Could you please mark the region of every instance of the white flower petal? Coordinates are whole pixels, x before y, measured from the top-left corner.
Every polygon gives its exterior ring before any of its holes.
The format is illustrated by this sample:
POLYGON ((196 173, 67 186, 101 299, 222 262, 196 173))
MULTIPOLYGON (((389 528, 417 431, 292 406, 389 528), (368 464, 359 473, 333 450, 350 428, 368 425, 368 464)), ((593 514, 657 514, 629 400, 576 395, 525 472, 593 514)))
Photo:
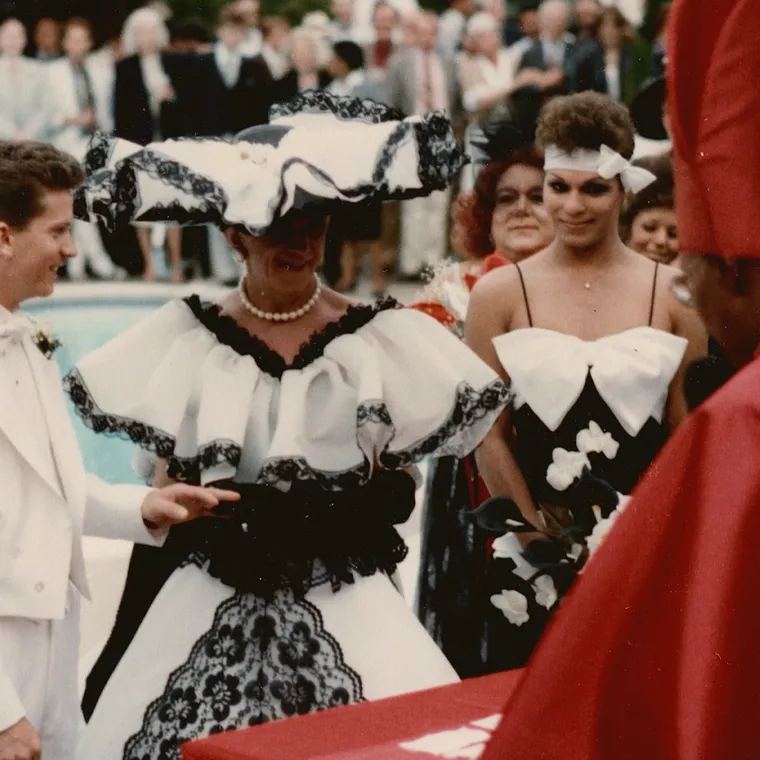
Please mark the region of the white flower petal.
POLYGON ((548 610, 552 608, 557 601, 558 595, 553 579, 547 575, 543 575, 538 577, 532 585, 533 588, 536 593, 536 602, 548 610))
POLYGON ((519 592, 512 590, 502 590, 500 594, 490 596, 491 603, 504 614, 505 618, 511 623, 519 627, 530 620, 527 610, 528 606, 527 598, 519 592))

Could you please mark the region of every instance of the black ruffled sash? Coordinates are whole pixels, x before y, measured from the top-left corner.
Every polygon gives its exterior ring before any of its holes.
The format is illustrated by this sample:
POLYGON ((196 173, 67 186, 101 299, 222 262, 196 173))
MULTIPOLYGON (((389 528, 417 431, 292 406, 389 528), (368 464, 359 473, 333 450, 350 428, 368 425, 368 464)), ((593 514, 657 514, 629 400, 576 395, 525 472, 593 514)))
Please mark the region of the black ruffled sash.
POLYGON ((416 485, 412 477, 402 471, 379 470, 366 485, 333 492, 327 491, 313 482, 295 482, 287 493, 270 486, 224 482, 215 484, 242 494, 239 503, 220 505, 213 517, 197 520, 172 530, 172 549, 204 567, 209 574, 239 591, 271 597, 277 589, 288 588, 300 596, 316 585, 329 581, 334 591, 354 582, 354 572, 366 577, 380 571, 391 575, 408 554, 408 548, 394 527, 406 521, 414 510, 416 485))

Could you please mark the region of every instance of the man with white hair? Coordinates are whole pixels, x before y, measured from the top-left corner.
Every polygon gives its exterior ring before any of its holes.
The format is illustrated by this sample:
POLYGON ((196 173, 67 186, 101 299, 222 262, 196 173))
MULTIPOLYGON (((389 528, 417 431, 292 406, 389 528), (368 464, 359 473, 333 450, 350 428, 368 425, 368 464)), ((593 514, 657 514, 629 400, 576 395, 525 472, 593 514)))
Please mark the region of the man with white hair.
POLYGON ((572 91, 574 76, 575 43, 568 31, 571 10, 565 0, 545 0, 541 5, 538 12, 539 38, 523 55, 518 67, 519 71, 532 69, 549 74, 543 83, 543 88, 549 95, 572 91))

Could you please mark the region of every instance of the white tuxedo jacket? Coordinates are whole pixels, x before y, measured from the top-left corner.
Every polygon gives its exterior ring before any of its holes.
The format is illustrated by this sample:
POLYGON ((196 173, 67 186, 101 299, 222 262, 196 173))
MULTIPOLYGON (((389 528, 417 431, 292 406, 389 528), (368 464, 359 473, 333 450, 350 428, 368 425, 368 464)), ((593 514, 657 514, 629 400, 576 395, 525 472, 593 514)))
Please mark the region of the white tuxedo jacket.
MULTIPOLYGON (((112 486, 85 472, 77 440, 65 403, 56 360, 45 358, 31 336, 25 335, 21 340, 33 374, 50 438, 52 460, 39 448, 39 437, 31 434, 23 409, 8 400, 14 398, 12 372, 3 371, 4 356, 0 355, 0 482, 3 486, 0 501, 0 616, 51 620, 64 618, 69 580, 89 599, 82 544, 82 533, 151 544, 160 544, 162 540, 149 532, 142 521, 140 507, 150 488, 130 485, 112 486)), ((13 687, 0 659, 0 728, 3 723, 3 708, 18 704, 13 687)))
MULTIPOLYGON (((82 132, 80 127, 65 124, 67 119, 78 117, 82 115, 77 96, 76 83, 72 66, 68 58, 62 58, 47 64, 50 99, 50 140, 55 147, 72 155, 80 161, 84 160, 90 137, 82 132)), ((93 110, 97 119, 102 111, 98 83, 102 76, 88 59, 84 65, 89 78, 93 97, 93 110)))

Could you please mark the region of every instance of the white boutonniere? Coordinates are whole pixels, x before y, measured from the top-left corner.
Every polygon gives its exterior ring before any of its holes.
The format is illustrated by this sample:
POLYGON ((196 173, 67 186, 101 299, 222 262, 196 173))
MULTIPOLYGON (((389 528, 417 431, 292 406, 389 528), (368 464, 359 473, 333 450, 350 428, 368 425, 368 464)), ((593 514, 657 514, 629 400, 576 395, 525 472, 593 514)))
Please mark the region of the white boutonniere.
POLYGON ((62 342, 58 339, 52 326, 49 322, 35 321, 35 329, 33 335, 33 339, 37 347, 47 359, 51 359, 58 348, 62 347, 62 342))

